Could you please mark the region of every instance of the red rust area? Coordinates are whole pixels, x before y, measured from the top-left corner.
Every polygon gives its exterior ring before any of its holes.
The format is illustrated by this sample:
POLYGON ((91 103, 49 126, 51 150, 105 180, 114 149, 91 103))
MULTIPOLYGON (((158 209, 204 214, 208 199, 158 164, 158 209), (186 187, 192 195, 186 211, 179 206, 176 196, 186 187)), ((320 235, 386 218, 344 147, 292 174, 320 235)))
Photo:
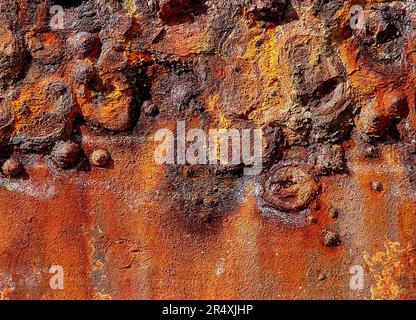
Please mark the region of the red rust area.
POLYGON ((416 179, 415 49, 416 6, 402 1, 237 0, 197 1, 178 0, 60 1, 0 0, 0 203, 0 299, 415 299, 416 285, 416 179), (154 139, 159 128, 177 132, 177 121, 184 121, 187 129, 261 129, 263 133, 263 169, 257 176, 245 176, 237 165, 158 165, 154 155, 159 143, 154 139), (351 29, 351 7, 358 4, 363 9, 365 29, 351 29), (63 288, 54 288, 52 266, 63 267, 63 288), (56 29, 56 12, 49 10, 55 3, 63 8, 63 25, 56 29), (357 266, 363 269, 363 288, 351 286, 357 266))

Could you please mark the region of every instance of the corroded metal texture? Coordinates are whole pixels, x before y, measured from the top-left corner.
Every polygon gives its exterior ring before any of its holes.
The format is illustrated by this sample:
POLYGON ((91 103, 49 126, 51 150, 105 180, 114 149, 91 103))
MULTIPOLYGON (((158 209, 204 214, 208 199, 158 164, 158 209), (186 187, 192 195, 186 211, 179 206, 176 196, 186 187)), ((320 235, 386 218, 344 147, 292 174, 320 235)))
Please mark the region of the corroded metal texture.
POLYGON ((0 299, 416 299, 416 167, 415 61, 416 57, 416 3, 412 1, 294 0, 111 0, 70 1, 0 0, 0 133, 2 173, 0 177, 0 299), (239 165, 160 165, 155 162, 155 132, 161 128, 175 129, 180 119, 189 128, 263 129, 263 170, 258 176, 246 176, 239 165), (63 282, 53 287, 57 269, 63 271, 63 282))

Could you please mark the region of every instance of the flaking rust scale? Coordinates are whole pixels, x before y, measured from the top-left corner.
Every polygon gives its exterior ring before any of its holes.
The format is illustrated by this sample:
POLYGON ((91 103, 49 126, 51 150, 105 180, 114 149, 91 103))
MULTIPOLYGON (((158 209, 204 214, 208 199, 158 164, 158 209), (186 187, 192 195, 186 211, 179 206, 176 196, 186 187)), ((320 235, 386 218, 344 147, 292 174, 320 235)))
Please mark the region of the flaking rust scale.
POLYGON ((367 1, 337 0, 100 0, 58 1, 0 0, 0 299, 402 299, 416 299, 416 199, 416 99, 416 5, 409 1, 367 1), (363 286, 352 287, 350 270, 364 270, 363 286), (217 140, 210 140, 214 129, 219 129, 217 140), (179 133, 178 122, 188 129, 179 133), (160 161, 171 156, 174 162, 160 161))

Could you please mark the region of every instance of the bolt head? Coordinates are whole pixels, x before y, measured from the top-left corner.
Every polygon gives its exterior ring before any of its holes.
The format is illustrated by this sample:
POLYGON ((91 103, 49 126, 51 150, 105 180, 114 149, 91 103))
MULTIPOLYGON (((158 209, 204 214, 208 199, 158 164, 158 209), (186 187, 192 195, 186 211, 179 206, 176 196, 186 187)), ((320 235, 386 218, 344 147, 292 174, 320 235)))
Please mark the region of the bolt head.
POLYGON ((73 44, 77 52, 84 54, 91 50, 94 46, 95 41, 94 37, 91 33, 87 32, 78 32, 80 33, 76 34, 73 40, 73 44))
POLYGON ((98 150, 94 150, 90 155, 89 160, 91 165, 98 167, 105 167, 109 162, 111 158, 111 157, 108 151, 103 149, 96 149, 98 150))
POLYGON ((14 158, 12 158, 5 161, 2 167, 2 170, 5 175, 9 177, 18 177, 24 171, 24 167, 23 166, 19 160, 14 158))
POLYGON ((77 65, 76 65, 74 69, 72 74, 73 78, 77 83, 86 84, 91 80, 94 78, 95 72, 94 68, 92 65, 85 63, 81 63, 77 65))
POLYGON ((68 169, 73 167, 77 165, 81 159, 81 149, 78 144, 69 141, 61 142, 57 143, 52 151, 51 156, 52 161, 59 167, 63 169, 68 169))
POLYGON ((317 224, 318 220, 316 216, 312 215, 309 215, 307 218, 307 220, 308 224, 312 225, 317 224))
POLYGON ((382 186, 381 182, 377 181, 373 181, 372 184, 372 190, 377 191, 379 192, 383 190, 383 186, 382 186))
POLYGON ((146 101, 143 105, 143 109, 145 113, 146 116, 151 117, 155 117, 159 114, 159 110, 157 106, 152 103, 148 101, 146 101))
POLYGON ((369 146, 365 148, 365 157, 368 158, 375 158, 379 156, 379 152, 378 148, 377 148, 373 146, 369 146))
POLYGON ((320 273, 318 276, 318 280, 321 281, 322 281, 326 280, 328 276, 327 275, 326 273, 320 273))
POLYGON ((321 205, 319 201, 315 201, 312 205, 311 208, 316 211, 319 211, 321 209, 321 205))
POLYGON ((330 209, 328 214, 330 218, 337 219, 339 216, 339 210, 335 208, 331 208, 333 209, 330 209))
POLYGON ((340 242, 340 238, 339 234, 333 231, 329 230, 325 230, 323 233, 323 239, 325 246, 332 247, 339 246, 341 241, 340 242))
POLYGON ((278 210, 285 212, 298 212, 305 209, 312 201, 319 190, 319 186, 316 181, 315 178, 304 169, 300 167, 287 166, 285 167, 272 169, 268 178, 264 185, 264 191, 262 195, 263 200, 278 210))

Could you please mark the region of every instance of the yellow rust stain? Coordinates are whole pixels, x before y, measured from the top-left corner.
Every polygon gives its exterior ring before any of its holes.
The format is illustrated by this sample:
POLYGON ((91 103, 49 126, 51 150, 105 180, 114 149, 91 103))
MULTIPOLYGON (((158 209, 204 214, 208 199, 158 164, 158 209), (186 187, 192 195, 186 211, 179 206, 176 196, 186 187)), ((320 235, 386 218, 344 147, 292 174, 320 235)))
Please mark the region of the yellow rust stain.
POLYGON ((10 300, 10 296, 13 291, 13 289, 9 288, 5 288, 2 290, 0 290, 0 300, 10 300))
POLYGON ((112 300, 112 297, 110 295, 106 294, 102 294, 98 292, 97 291, 94 295, 94 300, 112 300))
POLYGON ((138 11, 135 0, 124 0, 123 6, 127 11, 130 15, 135 16, 137 15, 137 11, 138 11))
POLYGON ((363 257, 374 279, 375 283, 371 288, 372 299, 379 300, 401 299, 405 296, 409 289, 403 287, 401 283, 401 279, 404 275, 405 267, 402 260, 413 251, 410 244, 404 247, 403 248, 399 242, 393 242, 389 240, 384 242, 385 251, 378 251, 375 255, 371 256, 366 252, 364 253, 363 257))

